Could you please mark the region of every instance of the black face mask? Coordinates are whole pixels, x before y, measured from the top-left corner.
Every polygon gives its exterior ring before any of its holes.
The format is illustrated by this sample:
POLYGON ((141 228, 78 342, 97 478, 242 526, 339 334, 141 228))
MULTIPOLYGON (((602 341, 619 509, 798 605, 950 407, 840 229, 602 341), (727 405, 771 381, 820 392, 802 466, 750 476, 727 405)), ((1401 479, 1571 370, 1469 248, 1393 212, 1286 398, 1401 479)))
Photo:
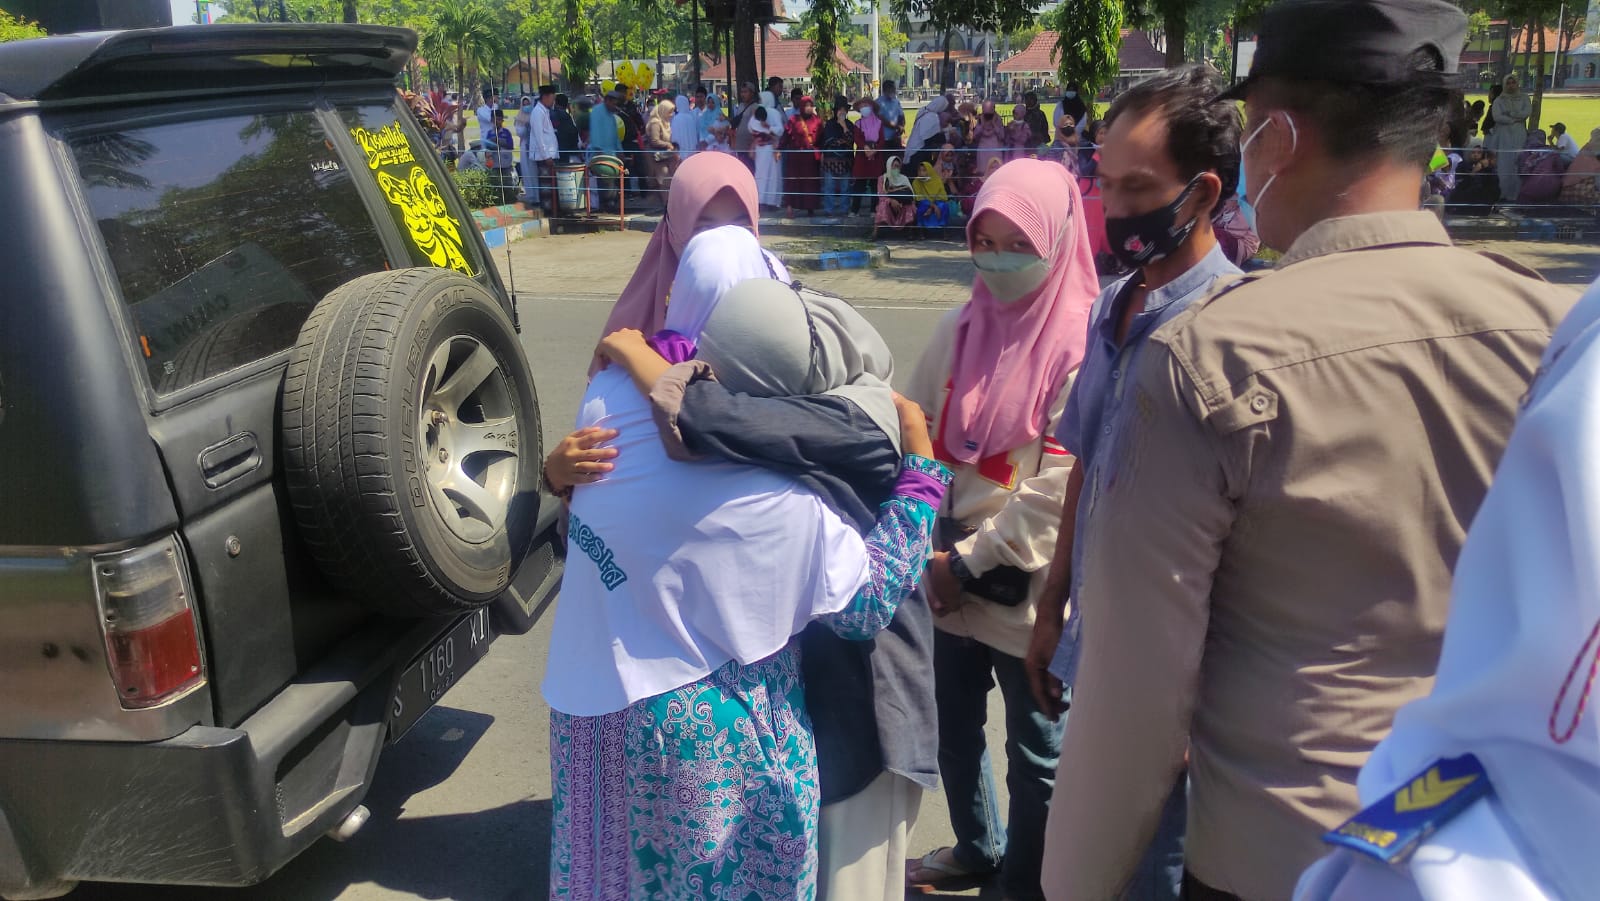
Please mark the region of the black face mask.
POLYGON ((1191 194, 1200 176, 1196 175, 1172 203, 1146 213, 1124 217, 1107 217, 1105 223, 1107 238, 1112 253, 1123 265, 1131 269, 1139 268, 1147 263, 1161 260, 1175 252, 1188 238, 1200 221, 1198 217, 1180 226, 1174 224, 1179 209, 1191 194))

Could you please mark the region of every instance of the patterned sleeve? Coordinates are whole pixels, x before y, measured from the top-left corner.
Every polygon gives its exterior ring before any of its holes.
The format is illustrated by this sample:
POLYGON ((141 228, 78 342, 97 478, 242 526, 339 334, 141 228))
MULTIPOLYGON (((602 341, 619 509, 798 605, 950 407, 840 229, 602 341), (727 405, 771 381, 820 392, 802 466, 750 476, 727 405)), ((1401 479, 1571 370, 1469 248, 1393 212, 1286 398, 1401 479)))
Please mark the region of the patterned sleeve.
POLYGON ((868 581, 844 610, 820 619, 840 637, 853 640, 868 640, 887 627, 899 606, 919 584, 930 551, 938 507, 953 475, 943 464, 917 456, 906 456, 902 473, 891 498, 882 505, 876 525, 866 538, 869 561, 868 581))

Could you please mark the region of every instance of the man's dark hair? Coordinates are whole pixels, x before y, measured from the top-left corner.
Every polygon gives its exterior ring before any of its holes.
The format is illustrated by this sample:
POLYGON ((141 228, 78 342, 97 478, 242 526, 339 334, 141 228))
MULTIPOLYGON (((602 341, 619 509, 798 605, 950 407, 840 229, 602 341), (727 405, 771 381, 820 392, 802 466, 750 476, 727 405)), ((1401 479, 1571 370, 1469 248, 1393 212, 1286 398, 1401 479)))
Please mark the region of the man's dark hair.
POLYGON ((805 96, 804 90, 797 86, 792 88, 790 92, 791 101, 796 101, 805 96))
POLYGON ((1551 127, 1551 133, 1554 135, 1565 134, 1567 130, 1567 126, 1561 122, 1556 122, 1551 127))
POLYGON ((1417 76, 1397 84, 1355 84, 1270 77, 1252 90, 1252 99, 1259 95, 1265 104, 1308 119, 1316 124, 1328 154, 1355 163, 1380 157, 1425 167, 1434 153, 1441 135, 1449 130, 1452 111, 1461 109, 1460 92, 1450 86, 1443 76, 1442 60, 1432 48, 1421 48, 1408 58, 1406 68, 1417 76))
POLYGON ((566 109, 569 107, 570 103, 569 97, 563 93, 557 93, 555 97, 555 105, 559 108, 566 109))
POLYGON ((695 95, 708 95, 709 93, 708 89, 704 84, 700 84, 695 90, 695 95))
POLYGON ((896 89, 897 86, 895 80, 886 80, 882 82, 882 90, 887 90, 896 89))
POLYGON ((774 84, 776 84, 781 88, 783 80, 780 76, 769 76, 767 83, 769 89, 772 89, 774 84))
POLYGON ((557 91, 554 85, 547 84, 539 86, 538 93, 541 98, 547 96, 556 95, 557 91))
POLYGON ((1034 92, 1030 91, 1025 93, 1023 98, 1026 105, 1033 107, 1038 106, 1038 95, 1034 92))
POLYGON ((1223 183, 1216 208, 1235 194, 1238 183, 1240 160, 1241 119, 1236 103, 1219 99, 1220 87, 1213 70, 1203 64, 1190 64, 1166 70, 1130 88, 1113 102, 1103 122, 1104 129, 1114 129, 1118 118, 1155 114, 1167 125, 1167 152, 1181 174, 1189 179, 1205 171, 1215 171, 1223 183))

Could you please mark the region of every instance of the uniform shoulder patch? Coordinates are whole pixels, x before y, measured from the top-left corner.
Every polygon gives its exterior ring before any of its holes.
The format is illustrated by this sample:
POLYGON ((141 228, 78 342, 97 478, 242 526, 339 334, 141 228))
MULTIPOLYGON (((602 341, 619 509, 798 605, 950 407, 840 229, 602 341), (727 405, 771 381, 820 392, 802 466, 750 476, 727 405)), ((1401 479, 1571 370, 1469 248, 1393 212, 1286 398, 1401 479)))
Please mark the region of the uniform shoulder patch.
POLYGON ((1437 760, 1420 773, 1324 836, 1324 842, 1349 848, 1391 864, 1403 863, 1429 836, 1492 791, 1486 771, 1473 754, 1437 760))

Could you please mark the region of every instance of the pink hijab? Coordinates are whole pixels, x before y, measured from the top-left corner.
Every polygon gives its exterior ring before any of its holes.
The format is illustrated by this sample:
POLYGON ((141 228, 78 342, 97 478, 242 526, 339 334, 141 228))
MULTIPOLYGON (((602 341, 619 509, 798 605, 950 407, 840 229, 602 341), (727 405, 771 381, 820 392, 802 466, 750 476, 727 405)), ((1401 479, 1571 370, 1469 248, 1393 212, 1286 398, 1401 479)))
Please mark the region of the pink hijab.
POLYGON ((665 219, 652 235, 634 275, 617 300, 608 318, 602 336, 626 328, 638 329, 648 336, 659 332, 664 327, 666 304, 681 258, 704 208, 724 189, 733 191, 745 207, 753 230, 759 228, 758 189, 750 171, 732 155, 698 152, 680 164, 672 180, 665 219))
POLYGON ((1033 296, 1008 305, 996 302, 980 279, 975 279, 971 297, 958 319, 951 373, 952 390, 941 429, 945 452, 959 463, 973 463, 981 458, 1026 445, 1044 434, 1051 406, 1067 378, 1082 362, 1091 307, 1099 291, 1079 189, 1067 169, 1053 162, 1026 159, 1009 162, 993 172, 979 192, 967 229, 970 244, 974 225, 984 213, 995 213, 1017 226, 1046 257, 1051 272, 1033 296))

